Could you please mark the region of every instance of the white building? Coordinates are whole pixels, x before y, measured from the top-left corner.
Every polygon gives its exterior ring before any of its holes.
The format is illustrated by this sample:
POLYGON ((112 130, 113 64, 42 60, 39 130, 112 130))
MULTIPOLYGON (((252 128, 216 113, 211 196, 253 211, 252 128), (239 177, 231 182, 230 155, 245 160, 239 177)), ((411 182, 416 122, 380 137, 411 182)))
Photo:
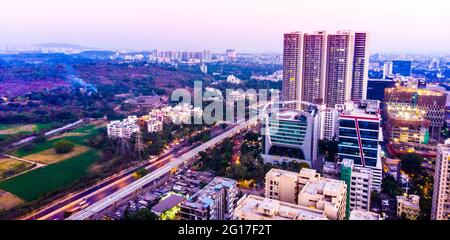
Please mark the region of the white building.
POLYGON ((124 121, 115 120, 117 121, 111 121, 107 126, 107 133, 109 137, 120 138, 125 138, 129 139, 134 135, 132 134, 136 133, 140 131, 139 125, 137 123, 137 117, 135 116, 129 116, 128 118, 123 120, 124 121))
POLYGON ((368 168, 362 168, 354 165, 353 160, 349 159, 343 159, 341 163, 340 179, 344 181, 347 185, 348 201, 347 212, 353 210, 363 210, 368 211, 370 210, 370 206, 372 187, 372 170, 368 168))
POLYGON ((450 139, 446 139, 445 144, 439 144, 437 147, 436 165, 435 169, 434 182, 432 205, 431 219, 436 220, 450 220, 450 169, 449 165, 450 159, 450 139))
POLYGON ((336 135, 337 123, 337 111, 335 107, 331 108, 332 107, 326 107, 326 104, 322 104, 318 107, 320 107, 320 136, 319 136, 321 140, 332 140, 334 139, 336 135))
POLYGON ((227 81, 228 83, 239 84, 241 83, 241 80, 235 76, 234 75, 230 75, 227 77, 227 81))
POLYGON ((163 130, 163 122, 155 119, 152 119, 147 122, 147 129, 149 133, 158 132, 163 130))

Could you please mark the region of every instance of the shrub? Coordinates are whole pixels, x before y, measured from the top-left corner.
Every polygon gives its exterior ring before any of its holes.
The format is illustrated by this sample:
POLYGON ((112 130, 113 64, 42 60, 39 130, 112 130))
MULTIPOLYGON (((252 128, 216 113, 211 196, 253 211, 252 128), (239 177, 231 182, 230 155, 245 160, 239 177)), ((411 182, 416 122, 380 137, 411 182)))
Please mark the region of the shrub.
POLYGON ((67 140, 61 140, 63 141, 56 142, 54 146, 55 151, 60 154, 68 153, 68 152, 72 151, 75 146, 71 141, 67 140))

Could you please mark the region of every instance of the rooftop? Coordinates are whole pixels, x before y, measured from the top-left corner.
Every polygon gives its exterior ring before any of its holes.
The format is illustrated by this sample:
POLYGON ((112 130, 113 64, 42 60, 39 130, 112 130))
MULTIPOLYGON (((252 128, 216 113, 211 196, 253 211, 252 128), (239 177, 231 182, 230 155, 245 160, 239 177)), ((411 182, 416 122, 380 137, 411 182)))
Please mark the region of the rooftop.
POLYGON ((382 220, 382 218, 379 214, 372 212, 361 210, 352 210, 350 213, 349 221, 350 220, 382 220))
POLYGON ((375 120, 381 120, 380 109, 380 101, 376 100, 362 100, 358 102, 354 102, 350 101, 343 104, 336 105, 336 107, 337 111, 341 113, 340 117, 354 117, 367 118, 375 120))
POLYGON ((230 189, 234 186, 236 186, 236 181, 232 179, 219 177, 215 177, 210 183, 190 198, 184 204, 193 208, 197 208, 201 209, 210 206, 214 203, 214 193, 219 191, 224 188, 229 189, 230 189))
POLYGON ((389 93, 394 92, 401 92, 412 93, 416 93, 420 96, 444 96, 445 94, 441 92, 428 89, 410 87, 402 86, 398 86, 394 88, 387 88, 387 92, 389 93))
POLYGON ((176 206, 185 200, 186 199, 182 196, 175 194, 170 194, 169 196, 161 200, 159 203, 152 207, 152 211, 159 212, 157 213, 162 213, 176 206))
POLYGON ((239 202, 237 207, 235 210, 235 215, 240 218, 251 220, 261 220, 265 219, 282 220, 328 220, 323 212, 323 211, 302 206, 262 197, 252 195, 248 195, 243 197, 239 202))

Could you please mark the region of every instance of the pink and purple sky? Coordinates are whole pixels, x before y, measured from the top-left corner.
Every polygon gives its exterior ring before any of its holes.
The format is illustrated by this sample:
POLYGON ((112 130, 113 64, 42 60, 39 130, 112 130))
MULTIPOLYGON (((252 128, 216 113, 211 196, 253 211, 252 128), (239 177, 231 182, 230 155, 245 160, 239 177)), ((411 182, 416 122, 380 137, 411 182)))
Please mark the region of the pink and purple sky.
POLYGON ((359 30, 367 30, 371 32, 371 51, 375 52, 450 53, 450 2, 446 0, 379 0, 373 1, 357 0, 179 0, 9 0, 1 3, 0 12, 0 45, 32 44, 49 42, 70 43, 103 48, 148 50, 156 48, 163 49, 198 50, 206 49, 221 50, 232 47, 240 51, 249 51, 282 52, 282 33, 297 30, 304 31, 325 30, 332 32, 340 29, 359 30))

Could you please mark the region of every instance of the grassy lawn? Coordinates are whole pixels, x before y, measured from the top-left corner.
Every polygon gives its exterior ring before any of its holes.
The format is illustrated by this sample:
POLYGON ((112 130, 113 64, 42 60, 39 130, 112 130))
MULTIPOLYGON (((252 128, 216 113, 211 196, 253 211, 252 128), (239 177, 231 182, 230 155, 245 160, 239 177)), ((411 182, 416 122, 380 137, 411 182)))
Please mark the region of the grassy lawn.
POLYGON ((38 199, 46 194, 66 188, 71 184, 75 182, 82 177, 88 174, 89 167, 100 158, 98 152, 85 144, 85 140, 98 133, 96 125, 85 125, 81 127, 59 136, 52 138, 45 142, 35 144, 32 150, 19 149, 13 152, 17 157, 30 158, 31 161, 33 156, 37 156, 47 163, 53 162, 49 160, 56 160, 52 156, 54 144, 59 141, 64 140, 72 141, 75 145, 75 149, 71 153, 58 155, 58 161, 48 165, 7 180, 0 181, 0 189, 11 193, 26 201, 32 201, 38 199))
POLYGON ((49 123, 45 124, 38 123, 36 124, 0 124, 0 135, 4 135, 23 134, 29 134, 35 132, 33 131, 38 131, 51 129, 52 125, 52 124, 49 123))
POLYGON ((8 177, 12 176, 27 170, 33 167, 35 165, 34 164, 16 160, 11 158, 0 158, 0 180, 4 179, 8 177))
POLYGON ((65 188, 87 174, 89 166, 99 159, 98 153, 94 150, 89 150, 89 151, 63 161, 49 165, 4 181, 0 182, 0 189, 11 193, 26 201, 30 201, 38 199, 47 193, 65 188))
POLYGON ((33 154, 25 156, 24 159, 28 160, 45 164, 50 164, 68 159, 79 155, 89 150, 90 150, 90 148, 85 146, 80 145, 76 145, 73 150, 67 153, 57 153, 53 148, 33 154))
POLYGON ((14 155, 18 157, 24 157, 28 155, 34 154, 51 149, 54 145, 55 143, 64 139, 72 142, 77 145, 84 145, 84 141, 97 133, 96 126, 92 125, 86 125, 81 127, 70 132, 68 133, 82 133, 84 134, 75 135, 77 134, 71 135, 66 135, 62 137, 54 138, 43 143, 41 143, 34 145, 33 149, 28 151, 21 148, 13 152, 13 156, 14 155))

